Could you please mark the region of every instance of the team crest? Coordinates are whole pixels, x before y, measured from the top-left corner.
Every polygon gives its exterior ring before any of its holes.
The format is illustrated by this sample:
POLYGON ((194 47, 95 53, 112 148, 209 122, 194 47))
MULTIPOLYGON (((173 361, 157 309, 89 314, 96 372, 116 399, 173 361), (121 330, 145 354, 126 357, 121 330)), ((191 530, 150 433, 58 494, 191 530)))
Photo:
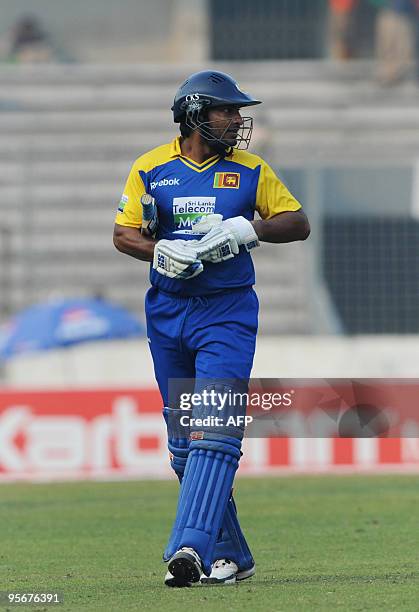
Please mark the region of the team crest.
POLYGON ((214 177, 214 181, 213 188, 231 188, 238 189, 240 184, 240 173, 224 172, 216 172, 214 177))
POLYGON ((123 194, 119 203, 118 208, 118 212, 123 213, 124 211, 125 206, 128 202, 128 196, 124 194, 123 194))

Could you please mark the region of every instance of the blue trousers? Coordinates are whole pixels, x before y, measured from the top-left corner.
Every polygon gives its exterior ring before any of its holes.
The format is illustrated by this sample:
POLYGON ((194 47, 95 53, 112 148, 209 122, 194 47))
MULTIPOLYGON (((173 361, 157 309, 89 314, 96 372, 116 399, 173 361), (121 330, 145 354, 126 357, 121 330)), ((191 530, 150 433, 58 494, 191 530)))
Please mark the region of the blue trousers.
POLYGON ((147 292, 145 304, 147 324, 147 330, 157 383, 165 406, 169 405, 169 378, 193 378, 212 379, 227 378, 245 380, 249 379, 254 357, 258 318, 258 299, 252 287, 203 297, 183 297, 165 293, 153 287, 147 292))

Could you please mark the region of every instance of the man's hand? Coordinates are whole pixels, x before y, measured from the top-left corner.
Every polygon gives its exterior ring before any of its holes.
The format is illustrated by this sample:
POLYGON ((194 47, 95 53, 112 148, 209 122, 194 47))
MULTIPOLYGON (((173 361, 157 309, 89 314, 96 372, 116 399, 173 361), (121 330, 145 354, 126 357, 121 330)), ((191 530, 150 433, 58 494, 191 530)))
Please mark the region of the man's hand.
POLYGON ((223 221, 223 215, 214 213, 212 213, 205 216, 201 217, 199 221, 193 223, 192 227, 193 233, 202 234, 207 234, 212 228, 217 227, 221 225, 223 221))
POLYGON ((259 245, 258 237, 251 223, 243 217, 236 217, 223 221, 221 214, 210 214, 193 226, 194 232, 201 233, 206 233, 206 236, 199 241, 192 241, 200 259, 214 263, 219 263, 233 257, 239 253, 239 245, 243 244, 248 252, 259 245))
POLYGON ((186 280, 195 277, 203 271, 203 265, 198 257, 197 252, 189 243, 191 241, 175 240, 161 240, 156 243, 154 250, 153 268, 162 275, 171 278, 186 280))
POLYGON ((252 223, 242 216, 237 216, 223 221, 222 226, 225 229, 230 231, 234 236, 238 245, 244 245, 246 250, 248 252, 252 249, 260 246, 258 237, 252 224, 252 223))
MULTIPOLYGON (((214 263, 218 263, 232 258, 239 253, 239 247, 234 236, 230 231, 226 230, 220 225, 214 225, 200 241, 194 240, 188 243, 192 243, 193 247, 196 251, 199 259, 214 263)), ((196 224, 195 228, 200 224, 196 224)))

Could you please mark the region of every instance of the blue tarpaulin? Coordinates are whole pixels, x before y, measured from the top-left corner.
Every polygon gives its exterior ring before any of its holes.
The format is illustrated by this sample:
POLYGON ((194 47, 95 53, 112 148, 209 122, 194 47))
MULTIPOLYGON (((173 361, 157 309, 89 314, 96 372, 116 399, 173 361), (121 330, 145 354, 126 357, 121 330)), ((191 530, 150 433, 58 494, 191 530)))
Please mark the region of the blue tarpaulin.
POLYGON ((145 336, 145 328, 134 315, 123 307, 102 299, 94 298, 82 298, 80 299, 62 299, 32 306, 18 314, 5 324, 0 327, 0 357, 5 359, 25 353, 46 350, 68 346, 83 342, 145 336))

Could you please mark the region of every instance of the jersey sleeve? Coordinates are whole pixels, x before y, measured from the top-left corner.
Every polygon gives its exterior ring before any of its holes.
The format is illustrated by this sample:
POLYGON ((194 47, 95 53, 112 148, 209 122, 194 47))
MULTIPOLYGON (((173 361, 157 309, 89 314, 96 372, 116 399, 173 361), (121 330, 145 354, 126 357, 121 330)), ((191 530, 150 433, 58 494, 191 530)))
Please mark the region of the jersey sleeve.
POLYGON ((287 211, 296 211, 300 209, 301 205, 289 191, 266 162, 262 160, 256 196, 256 209, 262 219, 268 219, 280 213, 287 211))
POLYGON ((145 187, 139 173, 138 163, 134 163, 129 174, 125 187, 118 206, 118 210, 115 219, 115 223, 120 225, 139 228, 142 223, 142 209, 140 201, 141 196, 146 192, 145 187))

